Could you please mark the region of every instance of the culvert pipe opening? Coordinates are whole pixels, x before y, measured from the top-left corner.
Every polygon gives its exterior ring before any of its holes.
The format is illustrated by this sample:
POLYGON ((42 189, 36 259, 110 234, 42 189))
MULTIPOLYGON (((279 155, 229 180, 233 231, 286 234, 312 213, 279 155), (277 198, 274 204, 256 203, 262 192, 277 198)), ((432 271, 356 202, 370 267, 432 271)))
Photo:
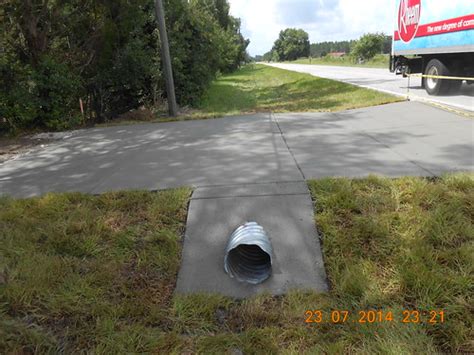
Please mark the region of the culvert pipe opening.
POLYGON ((270 277, 272 270, 272 248, 271 243, 266 233, 262 227, 255 222, 250 222, 241 226, 234 231, 231 236, 226 250, 224 264, 226 272, 232 277, 242 282, 254 284, 258 284, 264 281, 270 277))

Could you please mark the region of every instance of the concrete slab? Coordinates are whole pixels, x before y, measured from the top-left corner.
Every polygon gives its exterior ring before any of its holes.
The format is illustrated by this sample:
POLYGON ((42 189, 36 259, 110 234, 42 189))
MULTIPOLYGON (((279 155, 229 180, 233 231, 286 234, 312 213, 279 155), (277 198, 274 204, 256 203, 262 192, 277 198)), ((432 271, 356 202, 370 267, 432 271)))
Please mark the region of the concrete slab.
POLYGON ((474 121, 421 103, 405 102, 375 107, 332 113, 304 113, 264 114, 209 120, 136 125, 93 129, 76 132, 72 137, 47 146, 41 150, 0 165, 0 193, 20 197, 27 197, 51 192, 74 191, 97 193, 120 189, 161 189, 188 185, 196 187, 223 185, 298 181, 303 178, 298 168, 298 164, 306 178, 330 176, 365 176, 370 173, 392 176, 411 175, 429 176, 455 170, 473 170, 474 121))
POLYGON ((237 298, 241 298, 260 293, 282 294, 293 288, 308 289, 322 292, 327 291, 326 277, 318 235, 315 228, 312 203, 304 183, 297 183, 284 186, 275 184, 266 186, 231 187, 214 189, 213 188, 197 189, 190 204, 183 251, 182 264, 178 277, 176 292, 180 294, 197 293, 217 293, 237 298), (252 285, 239 282, 229 277, 224 270, 224 252, 230 235, 239 226, 248 221, 256 221, 266 230, 273 246, 273 275, 261 285, 252 285), (272 191, 274 195, 258 195, 258 191, 272 191), (298 194, 292 195, 288 194, 289 190, 298 194), (256 192, 256 196, 248 197, 256 192))
POLYGON ((405 175, 430 176, 431 172, 424 169, 384 144, 363 133, 349 130, 340 133, 328 132, 318 129, 312 129, 309 121, 304 135, 297 134, 296 130, 288 129, 284 131, 285 139, 306 179, 333 176, 342 176, 359 177, 371 174, 380 174, 393 177, 405 175))
POLYGON ((385 131, 389 131, 395 128, 406 128, 420 126, 425 130, 436 129, 440 126, 447 125, 454 127, 473 122, 473 120, 466 117, 442 110, 432 106, 418 102, 402 102, 392 104, 344 111, 333 114, 349 128, 367 131, 375 131, 380 130, 385 131))
POLYGON ((437 175, 450 171, 474 171, 474 121, 420 103, 404 102, 394 104, 334 113, 274 114, 275 119, 278 123, 288 145, 306 178, 317 178, 327 176, 339 176, 362 177, 372 173, 395 177, 404 175, 427 176, 437 175))
POLYGON ((191 135, 166 144, 156 143, 151 143, 131 160, 122 162, 120 169, 94 188, 93 192, 100 192, 112 189, 137 188, 166 188, 186 185, 195 186, 266 182, 298 180, 302 177, 294 170, 295 165, 280 135, 269 130, 241 131, 233 130, 229 127, 216 134, 202 136, 197 139, 191 135), (130 179, 128 171, 139 171, 140 175, 130 179))
POLYGON ((208 199, 232 197, 243 197, 264 196, 287 195, 304 195, 309 193, 309 192, 306 182, 302 181, 295 181, 293 182, 280 182, 268 184, 268 183, 247 184, 239 185, 229 185, 206 187, 201 187, 195 190, 192 197, 194 200, 201 199, 208 199))
POLYGON ((253 183, 301 180, 300 175, 275 123, 271 121, 269 114, 256 115, 209 120, 137 125, 86 130, 69 139, 48 146, 43 150, 0 165, 0 194, 7 194, 18 197, 26 197, 43 194, 47 192, 77 191, 89 193, 97 193, 119 189, 159 189, 183 186, 219 185, 233 183, 253 183))
POLYGON ((350 120, 349 124, 353 130, 361 131, 380 143, 388 147, 394 152, 404 157, 423 169, 429 171, 434 175, 455 171, 468 171, 474 169, 474 120, 460 116, 418 103, 410 103, 406 102, 385 107, 383 116, 379 107, 374 107, 362 110, 355 110, 338 113, 337 116, 350 120))

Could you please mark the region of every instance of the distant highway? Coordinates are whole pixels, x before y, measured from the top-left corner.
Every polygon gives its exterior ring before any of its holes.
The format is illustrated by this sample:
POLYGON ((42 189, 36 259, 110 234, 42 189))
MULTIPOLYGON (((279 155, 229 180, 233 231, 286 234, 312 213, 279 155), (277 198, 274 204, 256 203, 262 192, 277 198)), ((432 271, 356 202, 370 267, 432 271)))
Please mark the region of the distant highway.
POLYGON ((408 78, 404 78, 393 73, 390 73, 388 69, 353 67, 334 66, 274 63, 263 63, 271 66, 303 73, 307 73, 315 76, 332 79, 370 88, 381 91, 403 96, 409 96, 410 100, 428 101, 461 109, 467 111, 474 112, 474 85, 468 85, 464 83, 459 91, 450 95, 440 96, 429 96, 421 86, 421 78, 410 78, 410 85, 408 91, 408 78))

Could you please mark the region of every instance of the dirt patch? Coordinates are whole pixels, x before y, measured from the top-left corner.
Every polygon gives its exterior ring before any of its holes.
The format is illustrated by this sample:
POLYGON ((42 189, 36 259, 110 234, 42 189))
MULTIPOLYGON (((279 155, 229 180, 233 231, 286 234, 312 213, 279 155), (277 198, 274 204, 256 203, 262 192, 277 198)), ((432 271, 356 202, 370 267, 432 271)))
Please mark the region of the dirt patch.
POLYGON ((31 136, 22 136, 24 137, 6 138, 4 137, 0 138, 0 164, 4 163, 5 161, 13 159, 19 155, 24 154, 33 150, 42 148, 42 146, 54 140, 50 138, 39 138, 31 136))
POLYGON ((114 122, 131 121, 149 122, 150 121, 156 120, 156 117, 154 113, 150 110, 146 108, 143 107, 141 108, 124 113, 113 119, 114 122))

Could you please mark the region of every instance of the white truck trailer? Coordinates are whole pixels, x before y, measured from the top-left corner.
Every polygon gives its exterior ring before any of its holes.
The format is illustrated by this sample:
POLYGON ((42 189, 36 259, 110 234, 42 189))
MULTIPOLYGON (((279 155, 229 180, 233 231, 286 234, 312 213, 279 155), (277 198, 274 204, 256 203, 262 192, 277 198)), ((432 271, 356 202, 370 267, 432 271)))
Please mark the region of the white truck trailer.
MULTIPOLYGON (((474 78, 474 0, 396 0, 397 21, 393 37, 390 65, 390 71, 403 75, 421 73, 428 76, 422 78, 422 85, 430 95, 437 95, 446 94, 459 89, 465 78, 474 78), (448 76, 462 79, 440 79, 436 76, 448 76)), ((472 80, 467 80, 467 84, 473 84, 472 80)))

